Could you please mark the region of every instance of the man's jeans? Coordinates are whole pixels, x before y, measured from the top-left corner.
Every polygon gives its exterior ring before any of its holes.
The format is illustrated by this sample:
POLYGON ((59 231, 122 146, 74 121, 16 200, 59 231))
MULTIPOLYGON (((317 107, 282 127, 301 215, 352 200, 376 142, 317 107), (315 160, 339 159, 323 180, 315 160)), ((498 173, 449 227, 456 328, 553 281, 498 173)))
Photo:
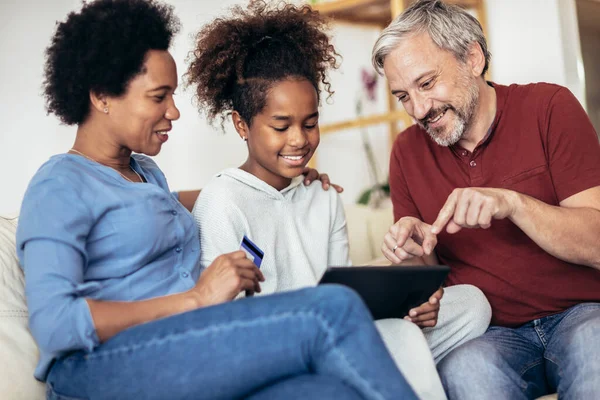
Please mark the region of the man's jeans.
POLYGON ((127 329, 98 347, 92 353, 76 352, 54 363, 47 379, 48 398, 53 400, 66 399, 234 399, 246 397, 256 400, 283 398, 289 399, 334 397, 338 399, 417 399, 412 390, 397 368, 385 347, 364 304, 355 292, 341 286, 328 285, 298 291, 241 300, 180 314, 127 329))
POLYGON ((450 399, 531 399, 550 393, 558 392, 560 399, 600 399, 600 303, 582 303, 567 310, 562 313, 538 319, 514 329, 494 326, 489 328, 484 335, 465 344, 450 353, 438 366, 444 387, 450 399))

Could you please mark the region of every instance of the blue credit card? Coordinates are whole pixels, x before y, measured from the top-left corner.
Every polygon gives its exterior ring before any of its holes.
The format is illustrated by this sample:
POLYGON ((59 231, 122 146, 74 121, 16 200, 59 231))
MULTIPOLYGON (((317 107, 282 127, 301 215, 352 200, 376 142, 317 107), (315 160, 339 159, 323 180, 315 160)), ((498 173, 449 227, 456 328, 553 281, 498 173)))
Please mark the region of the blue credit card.
POLYGON ((246 236, 244 234, 241 244, 241 249, 245 251, 249 259, 253 261, 256 266, 260 268, 262 261, 264 257, 264 252, 246 236))

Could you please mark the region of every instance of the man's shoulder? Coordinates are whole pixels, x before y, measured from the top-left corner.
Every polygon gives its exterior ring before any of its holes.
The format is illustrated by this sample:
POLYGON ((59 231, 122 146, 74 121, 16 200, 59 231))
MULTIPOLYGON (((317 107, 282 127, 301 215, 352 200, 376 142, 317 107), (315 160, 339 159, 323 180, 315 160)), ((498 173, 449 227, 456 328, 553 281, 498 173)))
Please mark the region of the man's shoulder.
POLYGON ((538 83, 520 84, 513 84, 506 86, 498 85, 497 87, 501 89, 506 90, 508 94, 509 102, 526 102, 533 101, 545 103, 549 103, 557 93, 568 90, 567 88, 556 84, 544 82, 536 82, 538 83))

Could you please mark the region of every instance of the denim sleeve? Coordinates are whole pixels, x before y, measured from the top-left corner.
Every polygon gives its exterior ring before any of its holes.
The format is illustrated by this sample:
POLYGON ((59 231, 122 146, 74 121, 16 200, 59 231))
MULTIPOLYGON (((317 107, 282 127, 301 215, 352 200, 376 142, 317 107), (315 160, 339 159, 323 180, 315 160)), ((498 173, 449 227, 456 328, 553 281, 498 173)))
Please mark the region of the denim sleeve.
POLYGON ((44 352, 56 354, 67 351, 82 350, 91 351, 99 342, 88 305, 84 297, 89 289, 98 284, 97 282, 83 283, 83 257, 77 250, 66 244, 49 240, 33 240, 28 242, 24 248, 23 263, 25 267, 26 283, 26 291, 29 313, 29 323, 30 329, 39 346, 44 352))
POLYGON ((85 266, 87 262, 86 241, 95 220, 91 211, 82 198, 80 187, 70 179, 65 178, 57 173, 49 173, 43 178, 34 177, 23 200, 17 233, 17 250, 25 275, 30 328, 42 352, 53 353, 83 349, 91 350, 99 341, 95 331, 90 311, 85 298, 87 291, 101 283, 98 282, 84 283, 85 266))

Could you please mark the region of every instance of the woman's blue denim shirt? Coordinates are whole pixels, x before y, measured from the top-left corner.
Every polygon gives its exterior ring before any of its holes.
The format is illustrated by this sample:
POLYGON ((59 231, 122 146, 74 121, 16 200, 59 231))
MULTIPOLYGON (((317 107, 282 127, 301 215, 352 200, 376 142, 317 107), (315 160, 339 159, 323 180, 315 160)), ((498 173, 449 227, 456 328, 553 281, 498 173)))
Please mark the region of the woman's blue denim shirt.
POLYGON ((23 200, 17 232, 17 253, 25 273, 30 329, 40 349, 40 360, 34 376, 43 381, 53 360, 65 353, 77 350, 91 351, 99 342, 88 305, 85 298, 113 301, 129 301, 146 299, 186 291, 194 286, 200 274, 198 233, 192 216, 179 202, 176 195, 170 192, 164 175, 152 159, 141 155, 131 157, 131 166, 146 179, 147 183, 134 183, 124 180, 117 171, 77 155, 63 154, 53 157, 40 168, 31 181, 23 200))

